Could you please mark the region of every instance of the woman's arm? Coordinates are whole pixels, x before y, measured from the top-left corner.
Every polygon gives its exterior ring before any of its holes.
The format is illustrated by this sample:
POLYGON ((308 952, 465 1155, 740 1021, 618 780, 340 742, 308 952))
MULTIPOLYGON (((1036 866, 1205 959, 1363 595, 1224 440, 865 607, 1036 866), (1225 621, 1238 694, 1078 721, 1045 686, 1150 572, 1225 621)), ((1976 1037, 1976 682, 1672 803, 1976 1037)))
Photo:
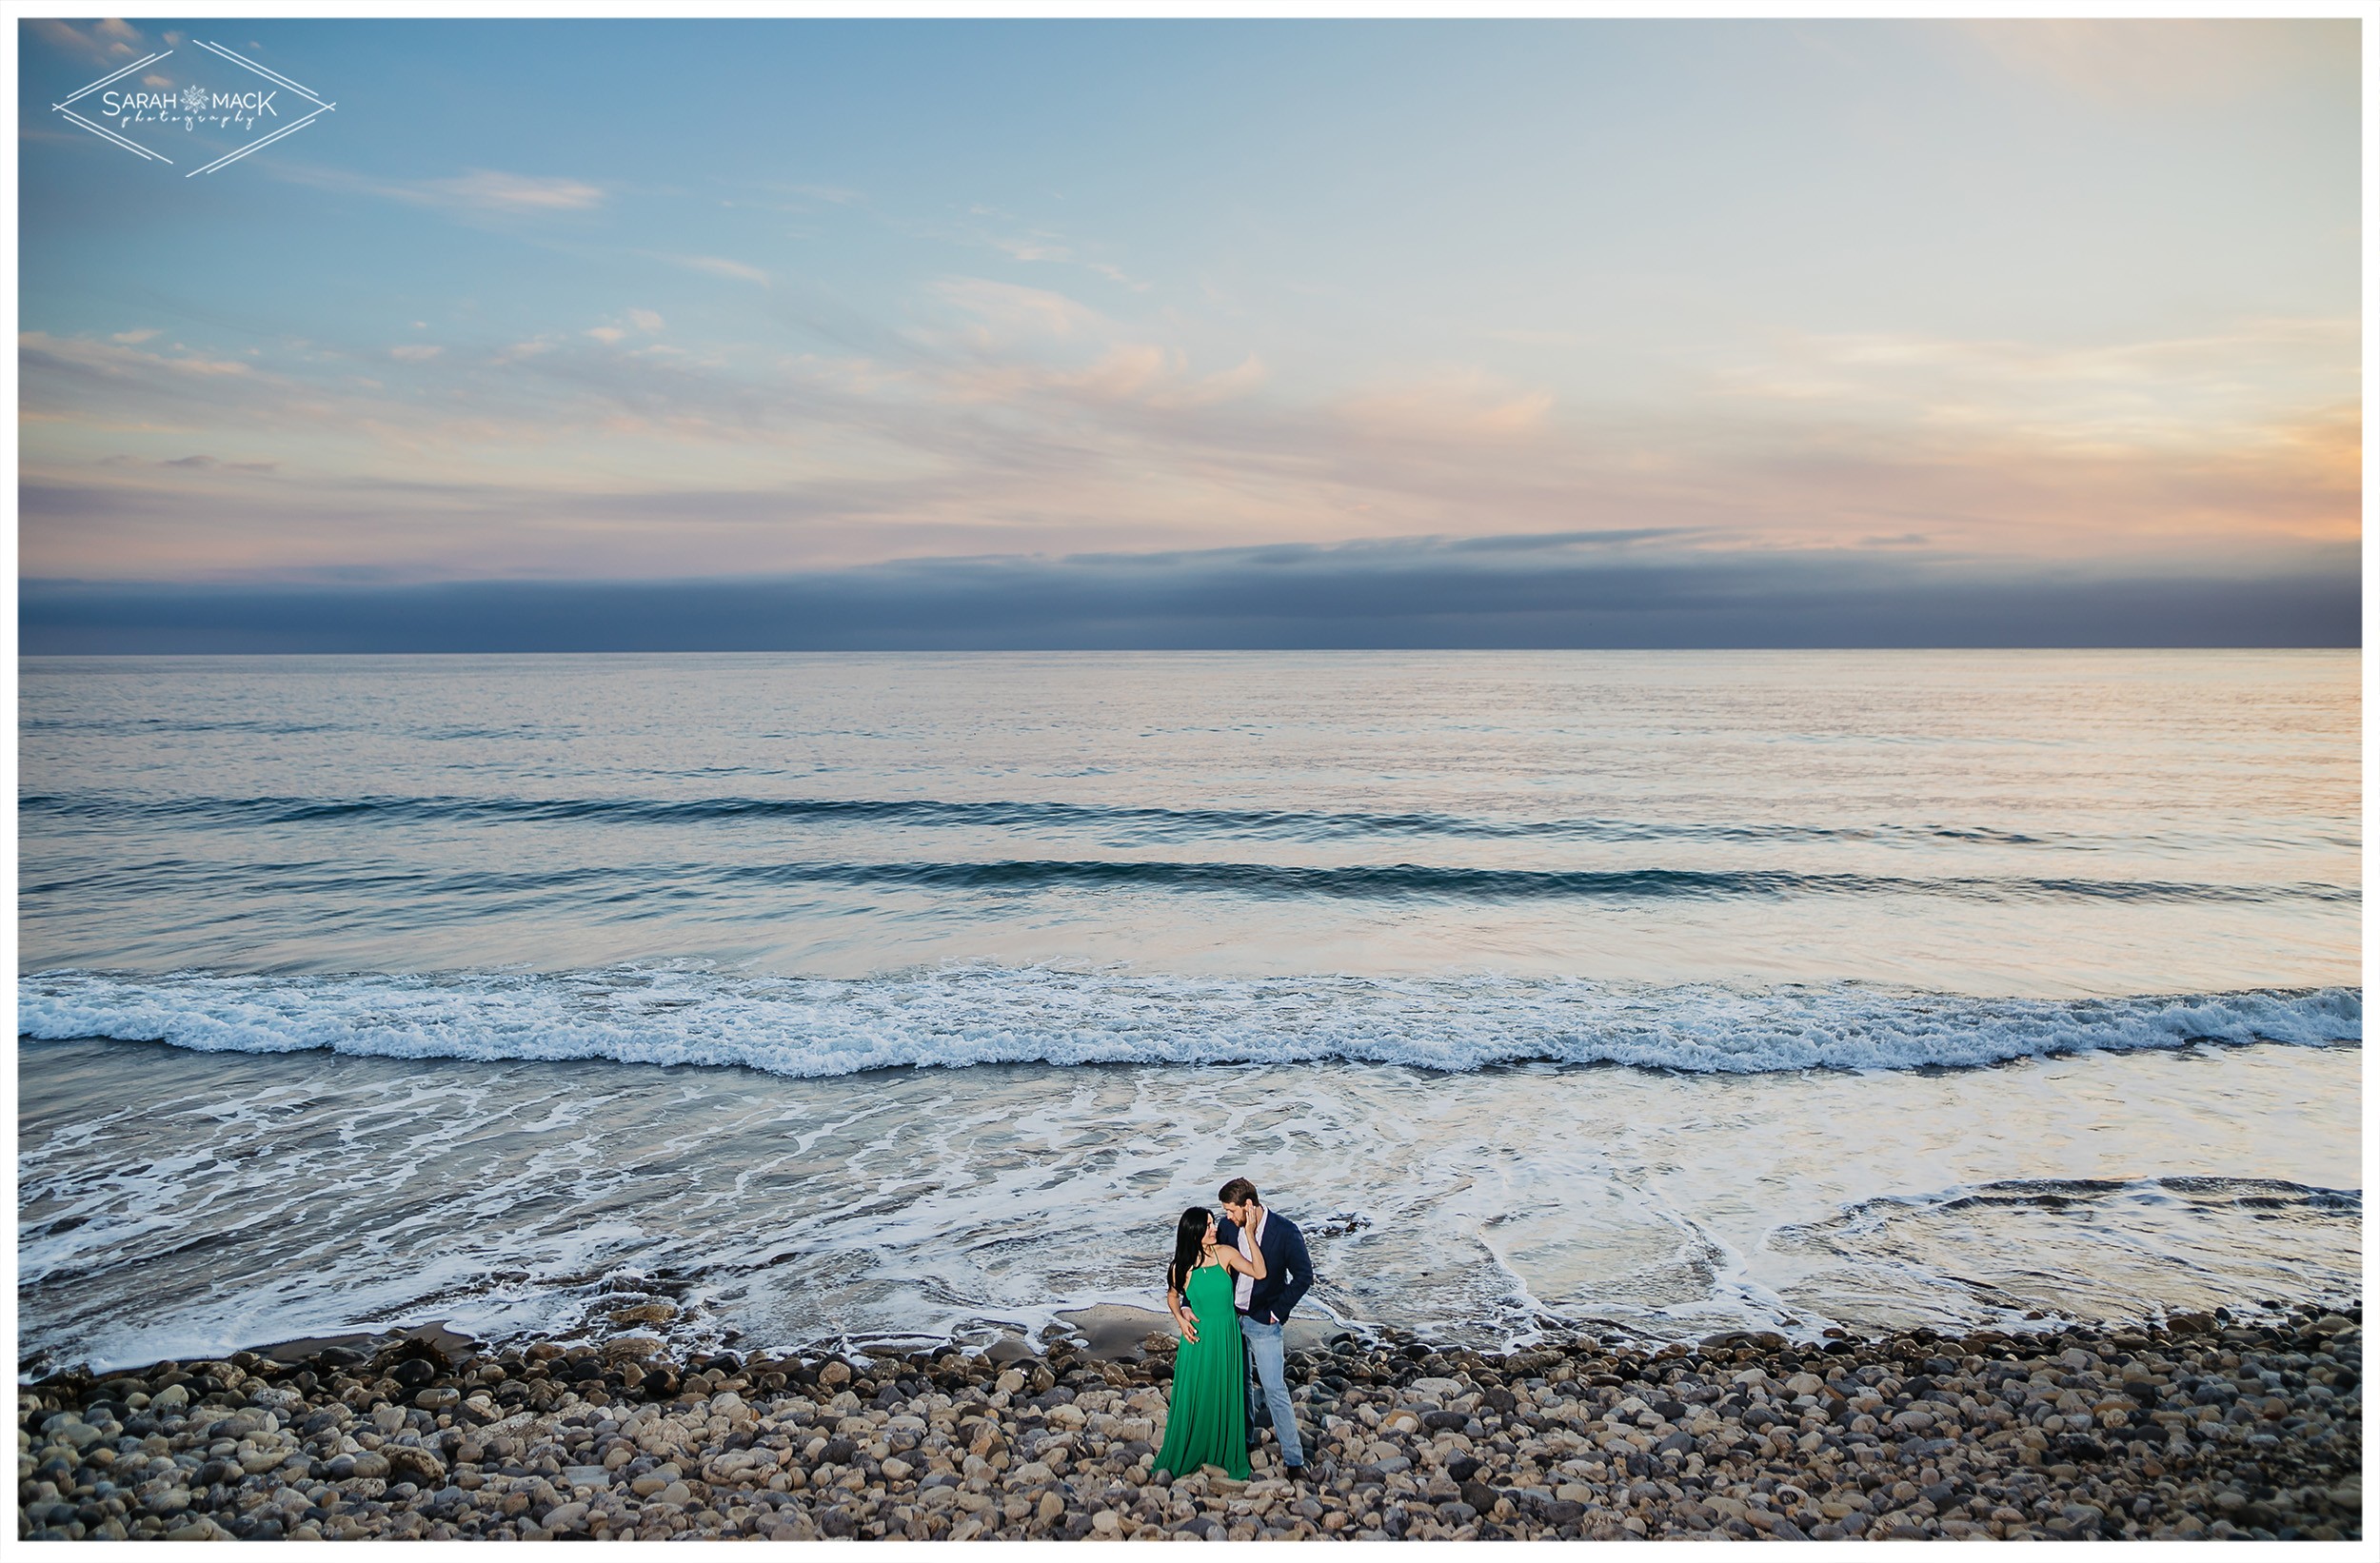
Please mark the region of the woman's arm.
POLYGON ((1169 1289, 1166 1295, 1168 1307, 1184 1339, 1191 1343, 1197 1343, 1198 1337, 1195 1316, 1186 1307, 1186 1300, 1180 1292, 1169 1289))
POLYGON ((1216 1252, 1220 1259, 1227 1268, 1240 1272, 1255 1279, 1264 1279, 1266 1270, 1260 1248, 1251 1256, 1240 1253, 1237 1248, 1218 1245, 1216 1252))

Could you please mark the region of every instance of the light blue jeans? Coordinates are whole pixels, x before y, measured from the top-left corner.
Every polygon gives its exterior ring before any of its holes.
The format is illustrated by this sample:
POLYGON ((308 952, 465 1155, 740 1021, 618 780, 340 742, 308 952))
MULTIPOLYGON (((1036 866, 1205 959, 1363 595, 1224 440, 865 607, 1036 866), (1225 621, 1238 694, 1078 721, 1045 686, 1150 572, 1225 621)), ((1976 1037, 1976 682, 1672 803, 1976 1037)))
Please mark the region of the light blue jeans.
POLYGON ((1270 1412, 1284 1463, 1302 1466, 1303 1457, 1285 1378, 1283 1325, 1263 1323, 1243 1314, 1240 1320, 1247 1352, 1270 1412))

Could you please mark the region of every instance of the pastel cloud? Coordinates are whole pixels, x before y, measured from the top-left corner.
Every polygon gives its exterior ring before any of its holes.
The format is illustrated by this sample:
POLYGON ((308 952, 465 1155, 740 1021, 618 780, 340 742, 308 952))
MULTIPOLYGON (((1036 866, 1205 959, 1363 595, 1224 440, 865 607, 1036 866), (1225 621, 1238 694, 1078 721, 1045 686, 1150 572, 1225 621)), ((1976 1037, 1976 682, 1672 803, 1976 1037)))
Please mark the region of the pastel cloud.
POLYGON ((1511 387, 1479 369, 1457 367, 1400 383, 1368 388, 1341 402, 1339 414, 1359 428, 1379 435, 1437 441, 1477 439, 1500 442, 1526 437, 1544 429, 1556 398, 1550 390, 1511 387))
POLYGON ((214 358, 186 351, 174 356, 144 351, 126 344, 144 342, 158 334, 153 332, 128 333, 107 342, 79 337, 60 338, 42 331, 24 331, 19 336, 21 357, 34 364, 66 366, 89 375, 120 378, 140 376, 154 371, 182 376, 248 375, 253 367, 241 360, 214 358))
MULTIPOLYGON (((2359 416, 2332 384, 2350 338, 2339 322, 2249 321, 2201 339, 2074 348, 1885 335, 1779 338, 1766 356, 1721 366, 1690 409, 1577 404, 1478 366, 1453 366, 1340 389, 1282 386, 1259 352, 1201 365, 1185 346, 1051 290, 948 277, 927 287, 894 360, 719 353, 658 359, 605 352, 632 334, 611 324, 461 355, 423 343, 387 350, 434 379, 425 400, 338 378, 337 355, 248 363, 31 332, 22 340, 29 475, 51 499, 27 505, 25 559, 45 573, 106 576, 166 546, 121 483, 62 459, 129 419, 239 441, 280 433, 308 460, 277 504, 225 514, 220 524, 257 539, 248 554, 311 569, 399 563, 423 571, 536 569, 560 530, 584 529, 573 564, 587 572, 815 567, 958 550, 1180 547, 1206 541, 1438 534, 1654 525, 1735 545, 1798 548, 1931 545, 1986 557, 2103 558, 2145 548, 2207 564, 2244 546, 2327 545, 2357 535, 2359 416), (2244 391, 2226 377, 2261 352, 2261 378, 2299 386, 2298 402, 2244 391), (447 477, 433 488, 417 480, 426 456, 447 477), (414 510, 453 524, 392 525, 414 510)), ((646 332, 659 325, 642 307, 621 317, 646 332)))
POLYGON ((476 168, 455 178, 425 182, 416 188, 428 200, 500 210, 564 211, 585 210, 601 205, 606 194, 599 186, 569 178, 529 176, 476 168))
POLYGON ((660 257, 675 265, 697 272, 766 287, 771 281, 768 273, 762 268, 725 257, 698 254, 673 254, 660 257))
POLYGON ((34 36, 50 47, 92 64, 124 64, 146 52, 143 33, 121 19, 103 19, 84 29, 65 21, 48 18, 31 18, 25 24, 34 36))
POLYGON ((443 208, 459 216, 491 219, 589 213, 604 208, 609 197, 605 188, 583 180, 561 176, 537 176, 474 168, 455 176, 396 181, 346 168, 328 168, 282 157, 265 166, 273 176, 296 184, 420 207, 443 208))

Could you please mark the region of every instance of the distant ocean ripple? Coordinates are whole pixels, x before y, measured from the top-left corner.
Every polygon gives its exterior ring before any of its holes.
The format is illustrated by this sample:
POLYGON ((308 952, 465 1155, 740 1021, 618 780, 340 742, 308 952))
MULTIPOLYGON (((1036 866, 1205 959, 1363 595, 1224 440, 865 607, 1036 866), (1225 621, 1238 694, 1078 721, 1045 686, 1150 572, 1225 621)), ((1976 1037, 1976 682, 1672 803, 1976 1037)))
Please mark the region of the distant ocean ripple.
POLYGON ((751 972, 844 978, 973 965, 1233 977, 1514 975, 1665 986, 1869 982, 1906 992, 2057 998, 2315 989, 2353 979, 2361 908, 2353 658, 2285 654, 1427 656, 32 660, 21 669, 19 971, 583 972, 684 959, 751 972))
MULTIPOLYGON (((1382 813, 1099 805, 1053 801, 748 797, 744 796, 552 798, 508 796, 133 797, 98 792, 29 793, 18 800, 21 814, 55 820, 239 825, 347 821, 492 821, 655 824, 778 821, 1006 829, 1102 828, 1150 841, 1227 839, 1314 841, 1339 839, 1407 838, 1607 841, 1959 842, 2080 849, 2158 843, 2154 836, 2058 832, 2032 833, 1977 825, 1869 823, 1850 827, 1781 822, 1740 823, 1583 818, 1499 819, 1428 812, 1382 813)), ((2321 844, 2353 846, 2353 841, 2326 837, 2321 844)))
MULTIPOLYGON (((640 875, 654 895, 681 895, 698 886, 894 886, 933 890, 1033 890, 1075 887, 1220 892, 1251 896, 1437 900, 1612 900, 1914 896, 1989 902, 2077 901, 2259 903, 2292 901, 2358 903, 2359 887, 2313 882, 2250 884, 2021 877, 1924 878, 1776 870, 1627 869, 1527 870, 1400 863, 1321 866, 1223 861, 1092 860, 849 862, 826 861, 667 865, 640 875)), ((26 893, 48 897, 200 876, 208 894, 247 888, 285 892, 372 885, 387 892, 418 891, 461 898, 595 889, 628 900, 637 892, 610 866, 535 870, 387 867, 332 859, 268 861, 227 864, 188 857, 108 864, 88 873, 30 879, 26 893)))

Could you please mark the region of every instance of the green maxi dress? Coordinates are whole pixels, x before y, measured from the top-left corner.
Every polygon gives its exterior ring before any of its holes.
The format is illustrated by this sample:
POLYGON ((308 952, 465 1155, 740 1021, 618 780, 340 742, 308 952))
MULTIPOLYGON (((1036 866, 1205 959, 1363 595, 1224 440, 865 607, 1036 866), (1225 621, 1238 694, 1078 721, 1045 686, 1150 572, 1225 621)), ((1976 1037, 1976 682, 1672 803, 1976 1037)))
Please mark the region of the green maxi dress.
POLYGON ((1245 1368, 1240 1327, 1234 1304, 1235 1287, 1230 1272, 1220 1264, 1195 1268, 1183 1287, 1185 1303, 1197 1322, 1198 1341, 1183 1340, 1178 1348, 1164 1441, 1152 1466, 1179 1475, 1190 1474, 1208 1463, 1220 1467, 1235 1480, 1247 1480, 1252 1473, 1246 1445, 1245 1368))

